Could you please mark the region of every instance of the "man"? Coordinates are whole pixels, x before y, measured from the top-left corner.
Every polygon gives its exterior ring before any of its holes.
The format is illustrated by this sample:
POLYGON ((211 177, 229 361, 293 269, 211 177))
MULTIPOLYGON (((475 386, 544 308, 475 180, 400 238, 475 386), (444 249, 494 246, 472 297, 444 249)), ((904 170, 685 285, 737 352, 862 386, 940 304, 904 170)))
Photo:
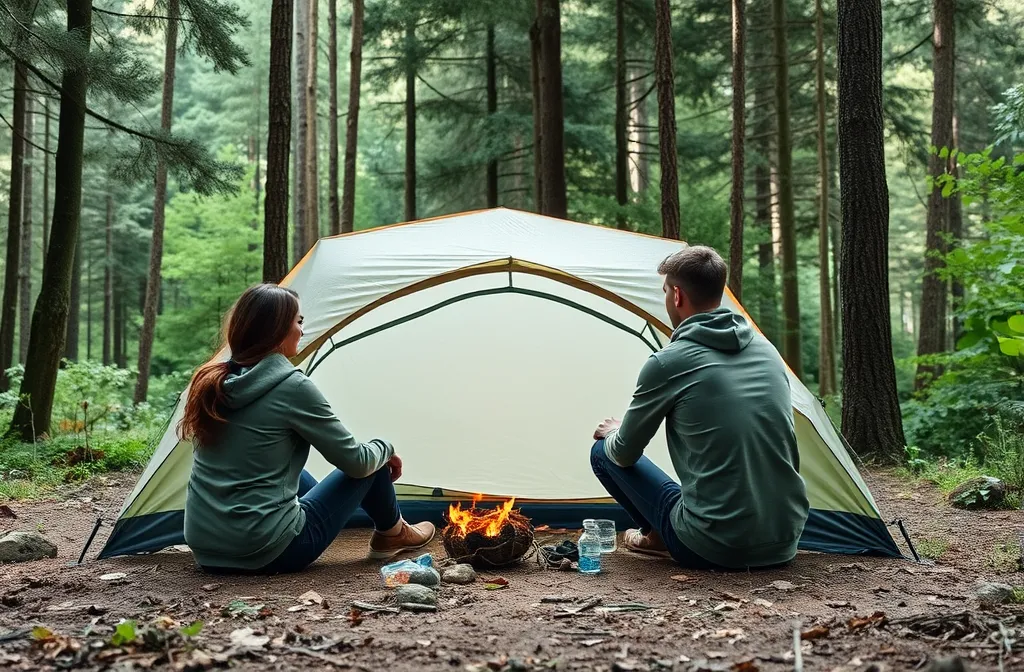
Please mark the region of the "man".
POLYGON ((674 330, 670 344, 649 358, 640 372, 633 399, 621 422, 608 418, 597 427, 591 458, 593 470, 612 497, 627 511, 639 528, 625 531, 624 546, 633 551, 671 557, 681 565, 696 569, 741 569, 782 565, 792 560, 810 508, 799 466, 790 389, 785 366, 776 349, 742 316, 721 305, 727 273, 725 261, 709 247, 696 246, 683 249, 664 260, 657 271, 664 276, 665 305, 674 330), (663 421, 666 425, 667 446, 678 484, 642 454, 663 421))

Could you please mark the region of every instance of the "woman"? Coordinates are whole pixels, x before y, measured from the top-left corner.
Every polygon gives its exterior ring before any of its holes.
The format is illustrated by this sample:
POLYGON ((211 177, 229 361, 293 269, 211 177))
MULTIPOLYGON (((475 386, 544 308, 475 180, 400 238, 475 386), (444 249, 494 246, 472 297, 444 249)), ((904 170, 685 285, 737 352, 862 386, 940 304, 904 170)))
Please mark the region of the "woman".
POLYGON ((334 540, 358 506, 364 509, 374 523, 369 555, 378 560, 427 545, 436 531, 429 521, 411 526, 402 519, 393 484, 401 476, 402 462, 388 442, 379 439, 359 444, 340 422, 314 383, 291 364, 303 332, 297 293, 269 283, 247 289, 237 301, 228 320, 226 338, 232 359, 205 363, 194 375, 178 435, 194 444, 194 459, 185 506, 184 534, 198 564, 207 571, 264 574, 300 571, 316 560, 334 540), (337 469, 319 483, 303 470, 311 444, 337 469))

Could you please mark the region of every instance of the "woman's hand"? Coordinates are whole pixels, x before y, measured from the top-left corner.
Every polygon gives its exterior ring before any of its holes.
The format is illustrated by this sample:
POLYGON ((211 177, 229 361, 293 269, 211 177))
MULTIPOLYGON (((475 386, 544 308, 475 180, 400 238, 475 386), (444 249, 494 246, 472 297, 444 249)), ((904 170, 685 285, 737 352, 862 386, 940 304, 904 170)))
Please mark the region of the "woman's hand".
POLYGON ((398 481, 402 474, 402 466, 403 466, 401 458, 395 453, 386 464, 390 471, 390 477, 392 482, 398 481))

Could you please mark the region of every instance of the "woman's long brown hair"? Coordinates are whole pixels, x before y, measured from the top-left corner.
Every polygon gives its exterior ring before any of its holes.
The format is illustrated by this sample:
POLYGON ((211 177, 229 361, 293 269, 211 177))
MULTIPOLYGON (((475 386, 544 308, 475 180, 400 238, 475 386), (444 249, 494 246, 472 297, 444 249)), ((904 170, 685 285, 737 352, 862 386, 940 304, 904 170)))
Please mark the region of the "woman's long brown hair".
POLYGON ((209 446, 215 441, 217 429, 226 421, 222 414, 225 407, 225 395, 223 384, 233 365, 251 366, 278 349, 288 334, 299 311, 298 295, 292 290, 270 283, 264 283, 249 288, 239 298, 231 310, 225 324, 225 342, 230 351, 230 361, 220 361, 215 358, 202 365, 193 376, 182 419, 178 426, 179 439, 193 441, 196 446, 209 446))

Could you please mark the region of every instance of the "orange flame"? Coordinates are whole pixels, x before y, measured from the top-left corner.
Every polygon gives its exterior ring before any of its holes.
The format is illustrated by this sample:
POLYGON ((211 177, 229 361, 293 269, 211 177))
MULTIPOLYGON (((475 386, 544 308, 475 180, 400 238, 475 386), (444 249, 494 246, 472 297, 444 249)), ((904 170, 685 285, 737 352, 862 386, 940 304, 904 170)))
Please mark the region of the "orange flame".
POLYGON ((515 498, 506 501, 500 506, 492 510, 482 513, 477 512, 476 505, 479 500, 474 496, 472 507, 464 511, 459 502, 450 505, 448 518, 451 524, 458 528, 458 536, 463 537, 471 533, 480 533, 487 537, 494 537, 499 536, 511 513, 515 498))

